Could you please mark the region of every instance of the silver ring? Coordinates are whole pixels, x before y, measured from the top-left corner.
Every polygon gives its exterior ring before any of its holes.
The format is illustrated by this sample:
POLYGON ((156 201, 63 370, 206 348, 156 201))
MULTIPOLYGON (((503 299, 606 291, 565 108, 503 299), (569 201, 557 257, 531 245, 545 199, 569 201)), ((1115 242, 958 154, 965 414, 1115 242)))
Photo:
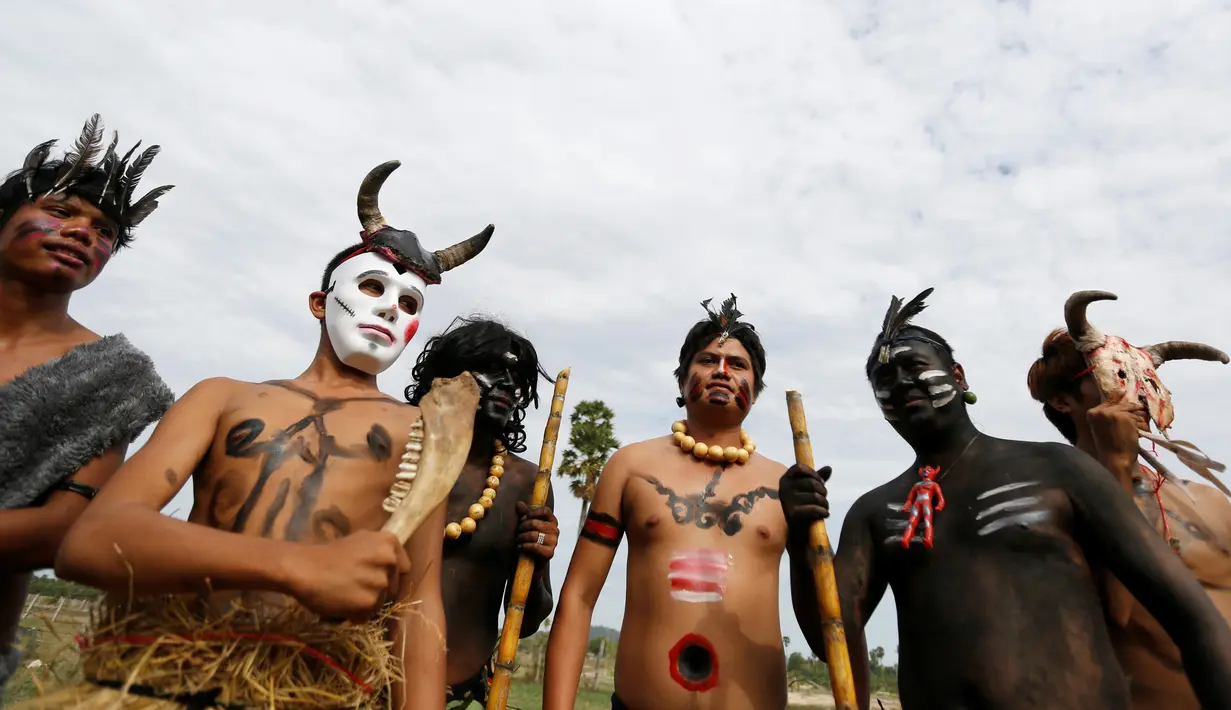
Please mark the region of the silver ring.
POLYGON ((537 544, 541 546, 545 544, 546 534, 542 532, 539 532, 537 538, 537 544))

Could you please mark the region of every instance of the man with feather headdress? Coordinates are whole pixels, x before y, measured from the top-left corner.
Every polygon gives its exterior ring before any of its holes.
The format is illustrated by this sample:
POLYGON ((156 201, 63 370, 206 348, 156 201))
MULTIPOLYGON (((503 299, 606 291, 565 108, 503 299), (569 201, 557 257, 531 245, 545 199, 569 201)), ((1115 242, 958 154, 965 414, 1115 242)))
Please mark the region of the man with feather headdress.
MULTIPOLYGON (((1174 415, 1170 394, 1156 370, 1169 361, 1189 359, 1228 363, 1228 354, 1206 344, 1176 341, 1137 347, 1117 336, 1100 333, 1090 322, 1085 311, 1092 301, 1116 299, 1112 293, 1081 290, 1070 297, 1065 307, 1066 327, 1054 330, 1043 342, 1041 355, 1031 366, 1026 380, 1032 397, 1041 403, 1045 416, 1070 443, 1101 462, 1154 527, 1193 572, 1224 617, 1231 620, 1231 503, 1226 486, 1210 471, 1225 468, 1166 435, 1174 415), (1165 447, 1184 446, 1177 452, 1181 461, 1209 480, 1211 485, 1177 478, 1148 451, 1138 440, 1153 439, 1165 447)), ((1104 593, 1113 644, 1131 684, 1134 710, 1196 710, 1201 707, 1184 672, 1180 652, 1159 623, 1112 575, 1106 575, 1104 593)))
POLYGON ((0 375, 0 693, 21 657, 14 639, 32 571, 50 568, 64 533, 124 459, 128 446, 172 404, 174 397, 147 356, 120 334, 102 337, 72 318, 67 311, 72 295, 95 281, 114 253, 130 245, 134 229, 158 206, 158 199, 172 187, 159 187, 137 200, 134 190, 160 148, 155 145, 136 155, 136 146, 121 158, 117 153, 118 133, 103 150, 104 128, 97 113, 87 121, 80 136, 64 158, 50 159, 55 140, 43 142, 30 151, 23 165, 0 184, 0 375))
POLYGON ((468 262, 488 246, 494 227, 444 249, 426 250, 413 232, 388 226, 379 208, 378 191, 399 163, 392 160, 371 170, 361 183, 357 199, 362 241, 335 254, 306 305, 319 326, 318 346, 305 371, 292 378, 250 383, 217 376, 194 385, 165 415, 147 444, 124 465, 66 537, 55 563, 58 576, 105 590, 112 603, 82 641, 85 682, 30 701, 29 708, 117 707, 154 708, 273 707, 289 709, 362 708, 440 710, 445 699, 445 619, 439 590, 445 505, 438 505, 406 540, 382 529, 414 483, 425 444, 410 437, 420 409, 381 393, 376 377, 394 364, 417 332, 428 286, 440 284, 443 274, 468 262), (196 495, 187 521, 159 513, 190 480, 196 495), (115 620, 131 600, 134 613, 115 620))
MULTIPOLYGON (((904 710, 967 707, 1032 710, 1128 710, 1131 706, 1129 687, 1115 655, 1096 586, 1100 568, 1112 571, 1146 606, 1178 648, 1202 708, 1231 708, 1231 630, 1181 561, 1153 530, 1098 462, 1073 446, 999 439, 978 432, 967 412, 976 399, 950 345, 939 334, 913 324, 932 288, 905 303, 894 296, 867 362, 867 376, 881 413, 915 452, 915 461, 900 476, 858 498, 845 517, 834 565, 860 708, 869 708, 869 667, 864 628, 888 588, 892 590, 898 611, 900 700, 904 710)), ((796 464, 780 484, 783 505, 792 520, 827 517, 826 467, 817 472, 796 464)), ((795 605, 808 644, 819 654, 823 647, 819 611, 795 605)))
POLYGON ((613 708, 648 710, 687 708, 734 710, 772 710, 786 707, 787 685, 778 606, 779 570, 789 531, 778 500, 777 484, 786 466, 764 457, 741 427, 764 387, 765 352, 754 326, 742 320, 734 294, 715 311, 703 302, 708 314, 686 334, 674 374, 684 415, 666 435, 617 449, 602 471, 562 588, 547 652, 544 710, 573 709, 588 642, 592 612, 624 534, 628 532, 627 602, 616 662, 613 708))

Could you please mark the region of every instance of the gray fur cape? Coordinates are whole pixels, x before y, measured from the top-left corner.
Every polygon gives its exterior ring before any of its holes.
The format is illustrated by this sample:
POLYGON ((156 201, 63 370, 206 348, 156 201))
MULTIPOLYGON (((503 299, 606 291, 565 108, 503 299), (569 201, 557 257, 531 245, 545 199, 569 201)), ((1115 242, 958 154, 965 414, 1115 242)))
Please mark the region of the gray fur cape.
POLYGON ((0 385, 0 510, 30 506, 75 472, 117 444, 131 444, 151 424, 160 419, 176 398, 155 370, 152 360, 120 333, 77 346, 60 357, 30 368, 6 385, 0 385))

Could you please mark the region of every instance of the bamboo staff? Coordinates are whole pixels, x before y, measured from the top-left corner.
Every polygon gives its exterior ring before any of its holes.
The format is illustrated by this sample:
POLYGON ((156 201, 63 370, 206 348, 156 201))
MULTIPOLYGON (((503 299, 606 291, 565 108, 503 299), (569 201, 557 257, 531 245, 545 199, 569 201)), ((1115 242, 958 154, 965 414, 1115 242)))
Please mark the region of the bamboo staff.
MULTIPOLYGON (((810 529, 809 543, 816 556, 813 571, 821 612, 826 656, 832 690, 837 710, 856 710, 856 700, 852 671, 841 613, 831 546, 824 520, 816 520, 810 529)), ((788 414, 792 431, 796 463, 812 469, 815 465, 801 394, 792 390, 786 393, 788 414)))
MULTIPOLYGON (((495 671, 489 688, 486 710, 505 710, 507 704, 514 663, 519 643, 525 604, 528 597, 535 565, 534 560, 523 554, 519 558, 495 663, 495 671)), ((546 503, 557 442, 562 419, 562 414, 571 368, 564 368, 557 377, 552 402, 541 449, 539 468, 535 481, 532 499, 532 506, 541 506, 546 503)))

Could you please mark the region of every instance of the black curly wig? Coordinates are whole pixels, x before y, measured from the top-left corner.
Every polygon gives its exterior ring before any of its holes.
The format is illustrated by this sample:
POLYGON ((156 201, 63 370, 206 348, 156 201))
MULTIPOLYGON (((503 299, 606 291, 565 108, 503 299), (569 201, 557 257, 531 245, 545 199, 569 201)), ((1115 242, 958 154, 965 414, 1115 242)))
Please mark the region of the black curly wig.
POLYGON ((480 372, 510 369, 516 389, 516 396, 512 413, 499 438, 510 452, 519 453, 525 451, 526 432, 523 422, 527 408, 532 405, 537 408, 539 403, 538 380, 540 376, 549 382, 556 381, 541 367, 536 350, 530 341, 503 324, 489 318, 474 316, 456 318, 446 330, 428 340, 412 371, 413 384, 405 387, 405 399, 415 407, 429 393, 433 379, 455 377, 466 371, 480 372), (518 360, 511 365, 503 356, 511 351, 518 360))

